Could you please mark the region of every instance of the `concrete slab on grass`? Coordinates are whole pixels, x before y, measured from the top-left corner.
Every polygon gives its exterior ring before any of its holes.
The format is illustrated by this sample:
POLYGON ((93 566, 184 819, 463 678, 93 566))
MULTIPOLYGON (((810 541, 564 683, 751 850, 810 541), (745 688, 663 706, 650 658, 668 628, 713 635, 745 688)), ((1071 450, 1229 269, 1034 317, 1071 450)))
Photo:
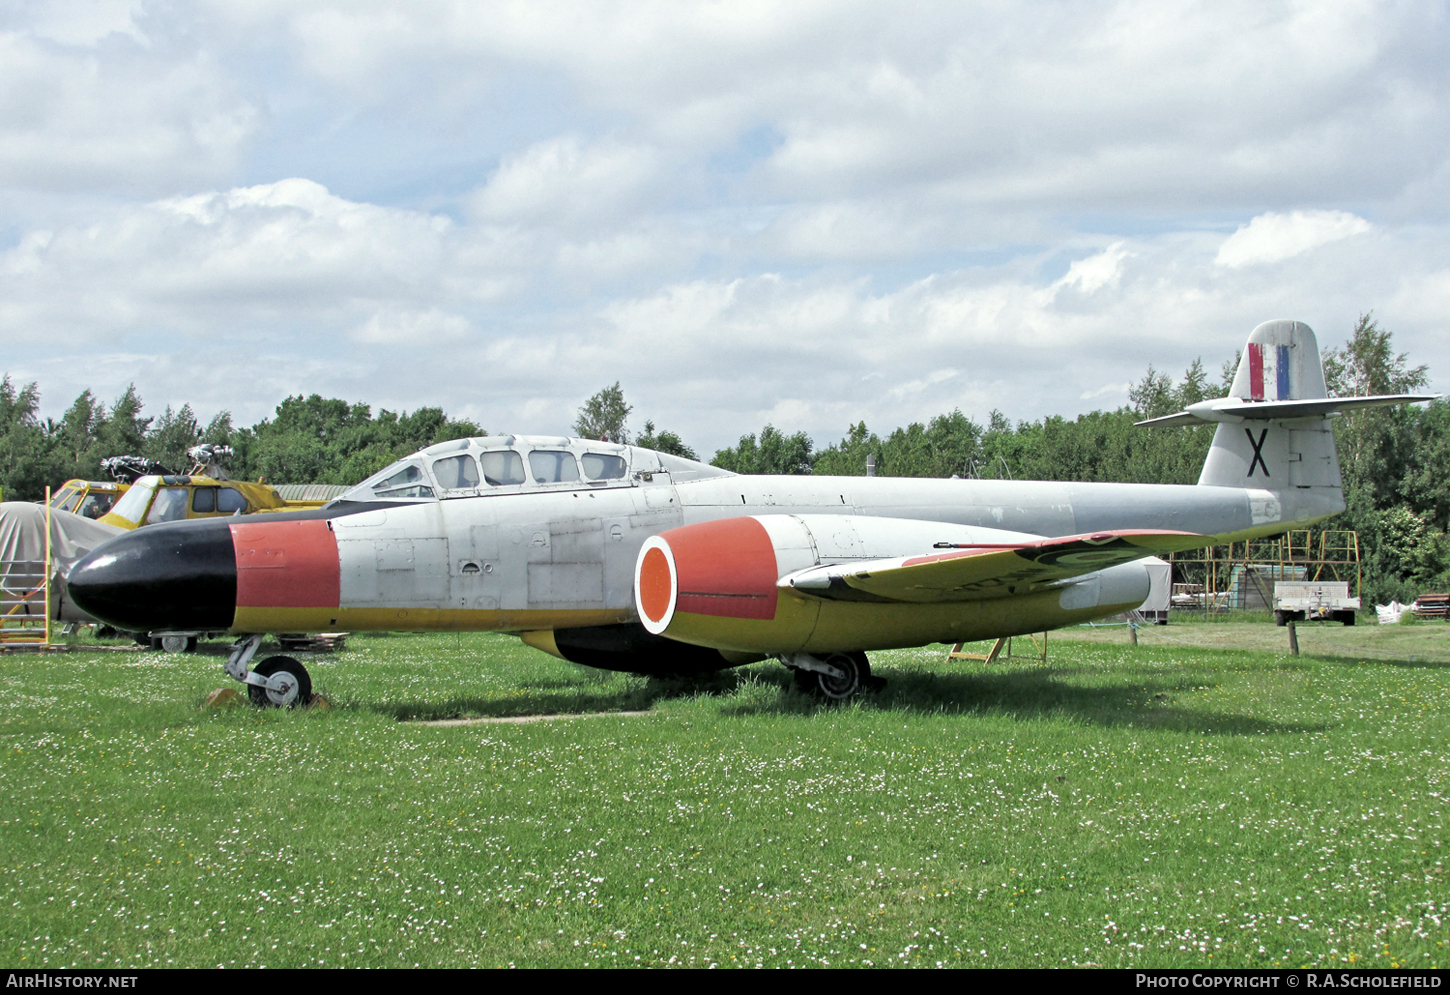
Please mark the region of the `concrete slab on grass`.
POLYGON ((641 717, 656 714, 649 711, 622 711, 610 712, 540 715, 501 717, 486 717, 461 719, 419 721, 408 723, 429 726, 466 726, 480 724, 517 724, 587 718, 641 717))

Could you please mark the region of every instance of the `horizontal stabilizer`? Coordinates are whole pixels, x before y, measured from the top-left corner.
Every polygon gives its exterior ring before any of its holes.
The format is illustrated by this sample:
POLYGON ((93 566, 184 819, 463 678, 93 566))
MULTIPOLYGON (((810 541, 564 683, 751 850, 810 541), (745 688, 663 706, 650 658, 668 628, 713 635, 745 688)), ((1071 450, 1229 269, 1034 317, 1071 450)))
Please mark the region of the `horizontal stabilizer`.
POLYGON ((778 586, 791 588, 803 594, 833 600, 922 603, 964 602, 1026 593, 1059 582, 1157 554, 1202 547, 1210 540, 1194 533, 1151 530, 1121 530, 1047 539, 1006 547, 999 545, 975 546, 941 553, 809 568, 781 578, 778 586))
POLYGON ((1277 420, 1325 416, 1335 412, 1372 407, 1432 401, 1443 395, 1391 395, 1271 401, 1258 401, 1232 397, 1203 401, 1175 414, 1136 422, 1137 426, 1164 426, 1191 425, 1206 422, 1222 423, 1243 420, 1277 420))

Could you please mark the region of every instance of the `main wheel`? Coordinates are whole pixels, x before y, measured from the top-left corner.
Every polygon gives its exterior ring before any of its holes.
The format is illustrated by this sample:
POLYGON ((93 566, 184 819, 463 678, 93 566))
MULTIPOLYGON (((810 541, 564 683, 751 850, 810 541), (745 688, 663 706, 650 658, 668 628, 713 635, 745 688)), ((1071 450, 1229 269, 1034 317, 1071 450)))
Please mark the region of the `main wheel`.
POLYGON ((823 696, 831 700, 843 701, 848 699, 870 685, 871 679, 869 663, 864 653, 860 652, 831 654, 823 661, 843 672, 843 676, 837 677, 822 673, 816 673, 818 689, 823 696))
POLYGON ((292 708, 307 704, 312 696, 312 688, 309 674, 304 666, 297 660, 284 656, 273 656, 262 661, 252 671, 258 675, 269 678, 283 673, 288 679, 284 688, 276 690, 251 684, 247 686, 249 696, 253 703, 261 707, 279 707, 292 708))

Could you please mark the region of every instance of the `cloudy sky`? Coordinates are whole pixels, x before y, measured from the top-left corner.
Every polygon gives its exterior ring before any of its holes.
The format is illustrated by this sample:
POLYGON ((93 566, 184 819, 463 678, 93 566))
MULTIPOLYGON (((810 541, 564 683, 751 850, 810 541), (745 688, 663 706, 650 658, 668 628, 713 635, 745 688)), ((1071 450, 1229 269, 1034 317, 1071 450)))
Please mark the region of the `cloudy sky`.
POLYGON ((190 400, 204 417, 226 407, 242 425, 267 415, 286 394, 317 392, 401 410, 436 404, 496 431, 565 433, 582 399, 618 379, 635 408, 634 430, 650 417, 707 453, 768 422, 830 443, 858 418, 879 430, 953 409, 1028 419, 1118 406, 1149 363, 1178 374, 1199 355, 1214 374, 1259 321, 1287 316, 1311 323, 1323 344, 1341 344, 1360 313, 1371 310, 1440 390, 1450 389, 1450 63, 1446 3, 1189 3, 613 2, 31 2, 0 5, 0 369, 42 386, 44 414, 57 416, 84 387, 109 400, 134 381, 151 411, 190 400))

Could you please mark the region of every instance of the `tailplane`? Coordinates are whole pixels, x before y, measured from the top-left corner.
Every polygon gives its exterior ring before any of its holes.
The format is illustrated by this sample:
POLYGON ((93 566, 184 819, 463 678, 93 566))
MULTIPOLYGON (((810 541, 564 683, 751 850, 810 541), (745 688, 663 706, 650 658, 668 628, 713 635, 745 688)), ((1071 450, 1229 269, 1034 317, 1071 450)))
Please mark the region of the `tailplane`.
POLYGON ((1366 407, 1434 400, 1438 395, 1392 395, 1329 399, 1316 337, 1308 325, 1288 319, 1262 322, 1252 332, 1242 356, 1228 397, 1202 401, 1176 414, 1136 423, 1143 426, 1189 425, 1213 422, 1219 425, 1198 483, 1203 486, 1231 486, 1286 492, 1291 504, 1305 507, 1343 509, 1342 486, 1330 415, 1336 412, 1366 407))

